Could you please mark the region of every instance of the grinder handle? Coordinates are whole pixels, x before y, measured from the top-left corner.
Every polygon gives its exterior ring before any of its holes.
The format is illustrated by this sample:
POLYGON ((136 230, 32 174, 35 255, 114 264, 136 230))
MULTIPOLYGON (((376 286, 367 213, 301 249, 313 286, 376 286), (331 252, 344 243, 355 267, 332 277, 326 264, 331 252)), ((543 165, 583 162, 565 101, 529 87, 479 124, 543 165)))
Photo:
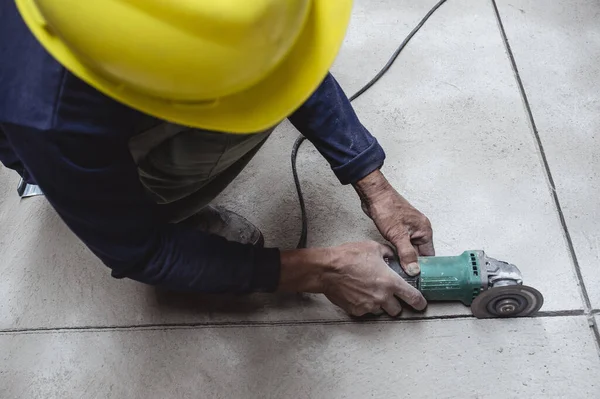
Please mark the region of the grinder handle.
POLYGON ((385 261, 391 269, 399 275, 413 287, 420 291, 420 275, 414 276, 409 276, 400 265, 399 257, 395 253, 393 258, 384 258, 385 261))

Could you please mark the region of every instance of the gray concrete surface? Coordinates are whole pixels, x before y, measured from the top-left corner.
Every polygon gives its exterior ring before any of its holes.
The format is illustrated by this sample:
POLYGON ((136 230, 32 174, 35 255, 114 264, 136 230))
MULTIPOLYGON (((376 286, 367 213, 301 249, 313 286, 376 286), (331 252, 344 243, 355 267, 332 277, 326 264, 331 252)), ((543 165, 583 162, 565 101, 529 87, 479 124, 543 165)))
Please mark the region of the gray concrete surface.
POLYGON ((557 192, 593 307, 600 308, 600 229, 597 222, 600 214, 600 104, 600 3, 592 0, 547 2, 524 0, 500 0, 500 10, 527 94, 539 133, 555 180, 557 192))
POLYGON ((473 319, 370 324, 304 325, 237 328, 233 327, 124 331, 92 331, 34 334, 10 334, 0 336, 0 381, 13 383, 4 386, 3 398, 81 397, 86 398, 178 398, 191 397, 214 398, 404 398, 417 397, 440 398, 514 398, 518 397, 591 398, 600 396, 600 362, 585 317, 555 317, 537 319, 478 321, 473 319), (419 336, 407 351, 406 339, 419 336))
MULTIPOLYGON (((485 249, 490 255, 515 262, 525 274, 525 282, 541 290, 547 300, 542 313, 535 319, 480 321, 470 318, 469 309, 457 304, 432 304, 421 321, 380 321, 367 324, 355 323, 320 296, 270 295, 230 298, 167 293, 129 281, 111 279, 108 270, 73 236, 42 197, 19 201, 14 192, 18 179, 6 169, 0 168, 0 398, 133 397, 306 397, 317 398, 410 397, 425 398, 600 397, 598 343, 589 323, 592 312, 577 274, 579 266, 592 304, 597 308, 600 300, 598 263, 600 236, 594 222, 598 215, 598 68, 600 25, 594 23, 600 10, 597 1, 498 1, 499 9, 545 150, 567 226, 562 225, 542 159, 491 1, 448 0, 412 41, 385 78, 354 105, 364 123, 378 138, 389 154, 384 171, 395 186, 433 221, 438 254, 455 255, 466 249, 485 249), (573 258, 564 226, 574 241, 573 258)), ((218 200, 260 225, 270 246, 294 247, 301 223, 289 167, 289 152, 297 133, 285 122, 234 184, 218 200)), ((332 71, 349 94, 369 80, 435 1, 356 0, 350 33, 332 71)), ((310 214, 310 245, 330 245, 379 237, 371 222, 363 215, 352 188, 339 186, 328 166, 311 145, 304 146, 298 163, 310 214)))

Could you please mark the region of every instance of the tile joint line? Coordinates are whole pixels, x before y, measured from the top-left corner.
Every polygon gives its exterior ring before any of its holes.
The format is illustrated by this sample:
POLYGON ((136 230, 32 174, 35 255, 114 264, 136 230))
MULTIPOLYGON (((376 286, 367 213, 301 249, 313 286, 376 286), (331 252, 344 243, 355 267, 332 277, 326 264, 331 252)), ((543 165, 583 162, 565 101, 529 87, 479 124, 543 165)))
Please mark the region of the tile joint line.
MULTIPOLYGON (((96 332, 125 331, 159 330, 180 329, 225 328, 270 327, 320 325, 325 326, 354 324, 358 325, 395 323, 400 324, 410 322, 422 322, 446 320, 475 320, 472 315, 463 314, 461 315, 452 315, 409 317, 399 319, 385 318, 380 318, 369 320, 357 321, 350 319, 283 320, 279 321, 236 321, 185 323, 155 323, 143 324, 95 326, 93 325, 69 327, 39 327, 4 329, 0 329, 0 335, 10 335, 40 333, 96 332)), ((562 317, 585 316, 584 310, 563 310, 561 311, 542 311, 527 319, 562 317)))
POLYGON ((569 249, 570 254, 575 268, 576 275, 582 291, 586 308, 586 313, 590 314, 592 306, 582 276, 578 259, 575 251, 574 246, 557 193, 555 184, 546 155, 541 138, 539 134, 525 90, 517 67, 516 62, 503 25, 498 8, 496 4, 496 0, 491 0, 494 8, 499 27, 513 70, 526 110, 541 157, 544 169, 551 189, 554 202, 569 249))
POLYGON ((582 275, 578 258, 574 246, 570 232, 568 228, 561 204, 557 194, 556 187, 554 180, 539 132, 536 125, 528 98, 517 66, 515 58, 504 27, 496 0, 491 0, 502 39, 504 43, 507 54, 510 60, 513 71, 527 114, 540 155, 547 179, 551 189, 552 196, 568 246, 576 275, 584 302, 585 312, 594 335, 599 351, 600 349, 600 332, 593 316, 596 312, 592 310, 591 302, 582 275))

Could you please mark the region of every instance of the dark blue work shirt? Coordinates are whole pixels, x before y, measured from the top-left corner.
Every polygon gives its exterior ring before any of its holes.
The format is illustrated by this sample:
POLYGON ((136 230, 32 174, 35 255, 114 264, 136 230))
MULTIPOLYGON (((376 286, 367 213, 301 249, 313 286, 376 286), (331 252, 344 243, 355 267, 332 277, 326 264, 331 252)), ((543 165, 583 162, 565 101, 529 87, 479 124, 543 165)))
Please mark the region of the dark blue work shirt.
MULTIPOLYGON (((140 132, 138 126, 150 117, 101 94, 68 72, 47 53, 28 31, 15 7, 14 0, 0 0, 0 159, 5 166, 16 170, 28 180, 39 185, 51 204, 69 227, 113 272, 114 277, 127 277, 146 283, 172 289, 205 292, 233 292, 272 291, 277 288, 280 268, 279 250, 239 244, 181 225, 167 223, 161 215, 160 207, 148 196, 139 179, 137 168, 129 150, 128 140, 140 132)), ((347 98, 333 77, 329 74, 316 92, 289 118, 299 131, 310 140, 328 161, 342 184, 353 183, 382 166, 385 156, 377 141, 360 123, 347 98)))

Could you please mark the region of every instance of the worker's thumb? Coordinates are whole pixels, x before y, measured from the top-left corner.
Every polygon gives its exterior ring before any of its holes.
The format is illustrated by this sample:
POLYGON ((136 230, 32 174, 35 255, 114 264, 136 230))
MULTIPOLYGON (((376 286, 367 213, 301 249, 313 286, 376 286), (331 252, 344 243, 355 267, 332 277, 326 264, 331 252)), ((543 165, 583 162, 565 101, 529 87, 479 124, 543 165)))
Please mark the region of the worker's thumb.
POLYGON ((399 240, 395 245, 398 252, 398 256, 402 267, 407 274, 411 276, 417 276, 420 272, 420 268, 418 262, 418 254, 416 250, 410 241, 410 237, 406 237, 406 238, 399 240))

